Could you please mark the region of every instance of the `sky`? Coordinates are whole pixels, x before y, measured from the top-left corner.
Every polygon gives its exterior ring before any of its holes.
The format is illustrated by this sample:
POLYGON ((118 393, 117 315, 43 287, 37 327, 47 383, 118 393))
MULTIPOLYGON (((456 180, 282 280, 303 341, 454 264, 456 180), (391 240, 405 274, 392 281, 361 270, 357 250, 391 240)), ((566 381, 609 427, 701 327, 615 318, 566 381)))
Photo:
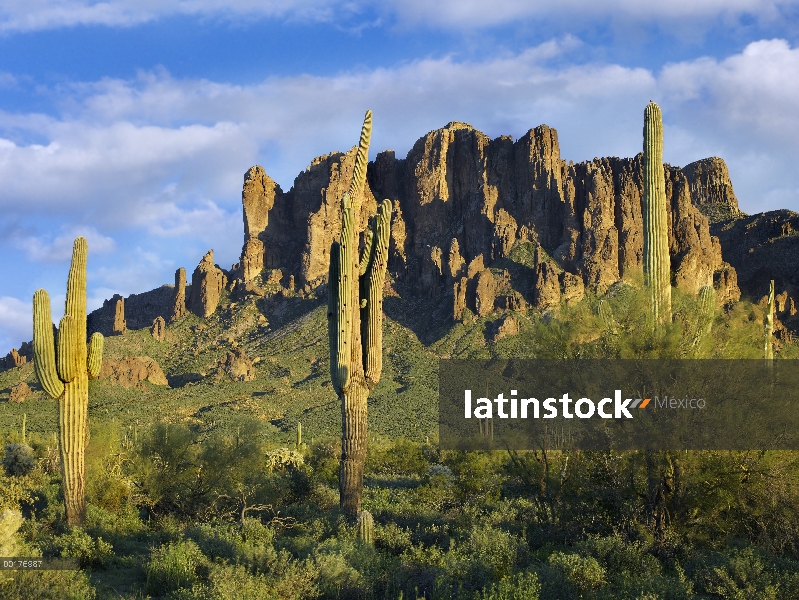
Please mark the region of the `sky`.
POLYGON ((637 0, 441 0, 432 3, 413 0, 0 0, 0 356, 31 338, 31 298, 38 287, 50 291, 55 321, 62 314, 72 241, 81 234, 89 241, 88 293, 90 311, 117 292, 125 296, 173 282, 178 266, 190 274, 207 250, 215 249, 215 262, 226 268, 237 262, 243 240, 241 186, 248 167, 260 163, 286 192, 314 157, 355 146, 365 109, 374 111, 371 157, 388 148, 403 158, 419 137, 452 121, 465 121, 490 136, 510 135, 517 139, 542 122, 558 130, 562 158, 577 162, 603 156, 633 156, 642 150, 643 107, 652 99, 662 107, 664 122, 664 161, 679 166, 713 155, 726 160, 741 209, 748 214, 784 208, 799 211, 799 0, 673 0, 654 4, 637 0))

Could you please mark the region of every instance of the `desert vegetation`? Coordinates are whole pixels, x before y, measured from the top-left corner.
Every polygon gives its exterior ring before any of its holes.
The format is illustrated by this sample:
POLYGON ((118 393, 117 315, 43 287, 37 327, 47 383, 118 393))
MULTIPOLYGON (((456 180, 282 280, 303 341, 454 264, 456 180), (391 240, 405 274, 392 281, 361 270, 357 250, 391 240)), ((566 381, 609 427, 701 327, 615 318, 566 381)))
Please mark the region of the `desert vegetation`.
MULTIPOLYGON (((80 571, 4 571, 0 598, 790 598, 799 596, 799 466, 794 452, 559 452, 460 452, 441 450, 436 443, 436 369, 438 357, 699 357, 762 358, 767 307, 741 301, 714 311, 709 322, 701 297, 672 293, 673 320, 654 330, 646 327, 649 296, 643 285, 619 283, 604 294, 544 314, 532 309, 514 312, 519 332, 494 341, 490 333, 507 314, 469 315, 458 324, 439 317, 436 299, 387 297, 385 308, 383 377, 370 396, 369 452, 365 461, 362 506, 374 518, 369 534, 361 533, 339 506, 340 410, 329 382, 327 298, 284 299, 286 307, 267 332, 246 330, 239 343, 252 355, 263 355, 253 382, 209 377, 173 388, 146 383, 126 389, 101 380, 90 381, 90 441, 86 449, 86 518, 82 527, 67 524, 55 430, 56 407, 38 390, 22 404, 3 403, 5 459, 0 492, 0 543, 18 556, 71 556, 79 559, 80 571)), ((167 341, 157 342, 146 329, 106 339, 105 356, 152 355, 171 380, 225 350, 224 332, 252 319, 270 298, 234 305, 225 297, 218 315, 204 321, 190 314, 167 326, 167 341)), ((532 250, 521 243, 497 269, 525 270, 532 250)), ((0 374, 0 388, 26 377, 35 388, 30 364, 0 374)), ((793 342, 774 340, 775 359, 796 358, 799 350, 793 342)))

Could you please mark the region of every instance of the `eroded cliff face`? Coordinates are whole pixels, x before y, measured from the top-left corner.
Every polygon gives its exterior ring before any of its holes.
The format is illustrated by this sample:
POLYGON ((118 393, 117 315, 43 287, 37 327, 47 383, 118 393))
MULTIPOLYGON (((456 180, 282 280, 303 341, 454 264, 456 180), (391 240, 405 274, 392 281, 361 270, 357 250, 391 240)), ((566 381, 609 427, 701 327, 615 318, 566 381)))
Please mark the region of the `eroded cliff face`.
POLYGON ((723 159, 716 157, 710 157, 689 164, 682 168, 689 182, 693 203, 714 223, 729 219, 745 216, 738 207, 738 201, 735 195, 726 164, 723 159))
MULTIPOLYGON (((357 146, 346 153, 337 152, 315 158, 306 170, 298 175, 291 190, 285 194, 260 166, 252 167, 245 175, 242 199, 244 212, 245 238, 240 264, 234 265, 233 276, 246 283, 264 269, 282 269, 287 281, 292 274, 300 287, 313 288, 326 281, 329 263, 329 252, 332 241, 338 238, 341 230, 340 199, 350 184, 357 146)), ((359 214, 361 229, 370 216, 376 214, 377 204, 367 184, 359 214)))
MULTIPOLYGON (((394 205, 389 253, 389 270, 394 278, 408 282, 419 294, 453 297, 453 315, 473 296, 477 274, 507 255, 516 242, 529 242, 545 250, 540 254, 555 264, 536 267, 533 288, 525 291, 530 301, 543 307, 583 295, 583 288, 600 293, 620 279, 632 279, 642 273, 643 255, 642 203, 643 177, 641 154, 631 159, 603 158, 576 164, 561 159, 556 130, 543 125, 530 130, 518 141, 506 136, 492 139, 465 123, 453 122, 420 138, 404 159, 397 159, 393 151, 380 152, 369 165, 365 193, 360 216, 361 228, 376 209, 375 197, 390 199, 394 205)), ((341 230, 339 200, 349 184, 355 156, 355 148, 345 154, 337 153, 319 157, 297 177, 291 190, 284 194, 258 166, 247 172, 243 194, 245 239, 241 265, 253 252, 261 254, 264 268, 278 268, 295 276, 300 288, 311 289, 326 281, 330 245, 341 230)), ((734 280, 722 258, 720 241, 709 234, 708 219, 695 205, 699 199, 729 198, 733 190, 725 188, 726 167, 715 158, 693 163, 690 180, 681 169, 665 165, 673 285, 695 294, 704 285, 716 282, 720 297, 735 297, 734 280)), ((254 268, 240 268, 242 280, 253 276, 254 268)), ((247 259, 257 267, 260 257, 247 259)), ((483 299, 480 312, 487 310, 483 299)))
POLYGON ((799 259, 799 214, 788 210, 778 210, 743 217, 735 220, 714 224, 712 229, 722 241, 724 258, 736 269, 741 290, 746 297, 755 302, 765 304, 769 292, 770 280, 775 280, 776 315, 783 321, 799 318, 799 259))

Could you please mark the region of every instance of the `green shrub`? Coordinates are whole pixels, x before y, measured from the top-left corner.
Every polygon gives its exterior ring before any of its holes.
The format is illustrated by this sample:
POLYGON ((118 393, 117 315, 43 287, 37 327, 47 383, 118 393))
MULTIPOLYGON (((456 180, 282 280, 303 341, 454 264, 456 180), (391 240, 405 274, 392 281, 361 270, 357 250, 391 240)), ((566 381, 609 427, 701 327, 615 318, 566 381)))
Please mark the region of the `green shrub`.
POLYGON ((541 592, 541 586, 535 573, 530 573, 524 572, 511 577, 505 577, 498 583, 491 586, 490 588, 484 589, 482 593, 477 595, 477 600, 538 600, 541 592))
POLYGON ((58 536, 54 541, 55 546, 60 549, 61 557, 73 557, 79 559, 81 567, 102 567, 110 560, 113 555, 112 545, 99 537, 93 538, 80 527, 72 527, 68 534, 58 536))
POLYGON ((779 579, 770 567, 767 555, 750 547, 739 550, 730 550, 725 553, 711 553, 695 560, 689 567, 694 573, 694 580, 699 590, 722 598, 734 600, 776 600, 783 597, 779 592, 779 579))
POLYGON ((27 475, 35 468, 36 464, 33 449, 26 444, 23 443, 5 444, 5 454, 3 460, 3 465, 7 475, 19 477, 27 475))
POLYGON ((190 588, 199 582, 207 565, 208 561, 196 543, 191 540, 181 540, 176 542, 172 542, 153 550, 146 566, 147 584, 147 592, 156 595, 162 595, 183 588, 190 588))
POLYGON ((610 580, 647 578, 661 574, 662 568, 657 558, 647 552, 645 546, 639 542, 627 542, 619 534, 605 537, 593 536, 577 544, 576 548, 582 555, 590 555, 598 560, 610 580))
POLYGON ((425 473, 429 465, 423 454, 421 445, 407 440, 400 439, 384 448, 372 450, 368 453, 366 466, 367 472, 385 476, 420 476, 425 473))
POLYGON ((19 600, 23 599, 50 600, 95 600, 97 591, 92 587, 88 574, 82 571, 54 570, 35 571, 31 570, 12 571, 9 580, 0 583, 0 600, 19 600))
POLYGON ((549 558, 548 563, 555 568, 582 593, 601 587, 606 581, 605 571, 595 558, 582 556, 575 553, 567 553, 556 551, 549 558))

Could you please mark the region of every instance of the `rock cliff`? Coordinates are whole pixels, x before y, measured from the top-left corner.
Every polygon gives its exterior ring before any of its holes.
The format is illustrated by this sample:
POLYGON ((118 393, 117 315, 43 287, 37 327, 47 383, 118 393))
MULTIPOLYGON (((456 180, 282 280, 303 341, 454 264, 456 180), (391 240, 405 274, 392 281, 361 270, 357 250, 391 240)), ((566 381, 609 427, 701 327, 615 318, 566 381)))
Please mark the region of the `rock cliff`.
POLYGON ((745 216, 738 207, 738 202, 733 190, 726 164, 721 158, 711 157, 685 165, 682 169, 688 180, 693 203, 708 217, 711 223, 745 216))
MULTIPOLYGON (((541 248, 547 260, 536 266, 532 289, 523 290, 528 299, 540 307, 580 298, 586 289, 602 293, 619 279, 636 277, 642 270, 643 244, 642 217, 643 172, 641 154, 633 158, 602 158, 576 164, 561 159, 556 131, 542 124, 515 141, 507 135, 492 139, 465 123, 453 122, 420 138, 404 159, 397 159, 393 151, 380 152, 369 165, 361 221, 375 213, 375 198, 390 198, 394 206, 388 266, 392 277, 405 281, 420 294, 452 297, 453 317, 467 307, 477 311, 477 275, 506 256, 517 242, 529 242, 541 248)), ((354 159, 354 150, 319 157, 297 177, 291 190, 285 193, 257 166, 246 173, 243 194, 245 241, 236 277, 246 282, 262 260, 264 268, 280 268, 286 276, 294 275, 300 287, 310 289, 326 281, 329 246, 340 230, 338 200, 348 182, 354 159)), ((710 234, 708 218, 694 205, 737 206, 724 162, 714 158, 690 164, 687 172, 665 164, 670 248, 673 284, 693 294, 714 280, 722 297, 735 297, 735 280, 724 261, 719 240, 710 234)), ((488 280, 482 275, 479 313, 489 310, 486 305, 488 280)))
POLYGON ((799 214, 788 210, 778 210, 744 217, 731 221, 718 223, 711 226, 711 231, 721 239, 723 257, 736 271, 741 291, 744 296, 756 302, 762 301, 769 294, 769 281, 775 279, 775 307, 778 317, 784 321, 796 316, 799 305, 799 214))

